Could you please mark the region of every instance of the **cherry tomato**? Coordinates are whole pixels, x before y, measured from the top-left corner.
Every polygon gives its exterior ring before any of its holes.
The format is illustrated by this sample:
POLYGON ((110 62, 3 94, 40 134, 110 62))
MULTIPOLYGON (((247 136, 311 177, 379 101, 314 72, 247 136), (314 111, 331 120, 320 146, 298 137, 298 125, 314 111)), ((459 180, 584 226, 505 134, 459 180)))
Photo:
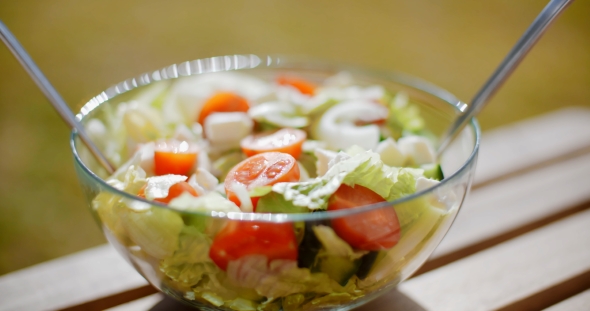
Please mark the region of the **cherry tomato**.
POLYGON ((273 223, 241 221, 229 221, 226 225, 217 235, 213 241, 209 252, 209 256, 217 266, 226 271, 229 261, 236 260, 248 255, 264 255, 271 261, 277 259, 297 260, 298 251, 297 246, 297 242, 292 223, 273 223))
MULTIPOLYGON (((396 245, 400 238, 400 224, 396 213, 392 206, 379 209, 351 216, 338 218, 331 221, 334 230, 336 234, 356 249, 373 251, 391 248, 396 245)), ((343 184, 339 188, 331 197, 329 201, 328 210, 337 210, 353 208, 385 201, 382 197, 368 188, 357 185, 351 187, 343 184)))
MULTIPOLYGON (((299 181, 300 175, 300 171, 295 159, 289 154, 277 152, 268 152, 252 156, 241 162, 232 168, 228 174, 224 182, 225 189, 228 199, 240 206, 240 201, 233 190, 233 184, 238 183, 244 185, 248 191, 259 186, 265 186, 272 185, 279 182, 290 182, 299 181)), ((255 209, 258 198, 252 198, 252 202, 255 209)))
MULTIPOLYGON (((168 196, 164 198, 157 198, 153 200, 155 201, 167 204, 173 199, 181 195, 182 193, 187 192, 192 196, 197 197, 198 195, 194 188, 190 186, 187 182, 180 182, 171 186, 169 190, 168 196)), ((138 197, 145 197, 145 189, 147 186, 147 184, 141 188, 138 193, 138 197)))
POLYGON ((289 154, 295 158, 299 157, 302 151, 302 145, 306 138, 306 132, 296 129, 284 128, 276 131, 269 131, 256 134, 250 135, 243 139, 240 144, 243 152, 249 157, 258 154, 266 152, 281 152, 289 154))
POLYGON ((277 79, 277 83, 281 85, 288 85, 293 87, 297 89, 303 94, 309 95, 313 95, 315 92, 316 86, 312 83, 306 80, 299 78, 282 76, 278 78, 277 79))
POLYGON ((171 140, 164 141, 160 141, 156 142, 154 158, 154 164, 155 174, 159 176, 160 175, 174 174, 179 175, 188 175, 192 167, 194 166, 197 159, 198 150, 196 146, 185 141, 171 140))
POLYGON ((210 114, 218 112, 247 112, 249 108, 248 101, 244 98, 234 93, 228 92, 221 92, 214 95, 207 100, 203 106, 201 110, 200 114, 198 118, 198 122, 203 125, 205 120, 210 114))

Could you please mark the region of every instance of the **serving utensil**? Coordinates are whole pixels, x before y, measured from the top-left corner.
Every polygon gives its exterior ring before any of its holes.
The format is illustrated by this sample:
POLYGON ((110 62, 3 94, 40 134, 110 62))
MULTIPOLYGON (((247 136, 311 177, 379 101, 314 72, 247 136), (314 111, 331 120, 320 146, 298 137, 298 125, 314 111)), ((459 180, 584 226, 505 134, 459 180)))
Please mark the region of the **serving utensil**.
POLYGON ((75 116, 61 96, 48 80, 16 38, 0 19, 0 37, 5 44, 31 77, 61 117, 71 129, 77 131, 79 136, 88 149, 100 164, 111 174, 115 172, 115 168, 92 141, 85 130, 82 124, 78 122, 75 116))
POLYGON ((482 87, 465 110, 452 124, 442 137, 436 153, 439 158, 442 153, 473 117, 477 115, 520 63, 548 27, 555 19, 573 0, 551 0, 545 7, 517 42, 492 75, 482 87))
MULTIPOLYGON (((573 0, 551 0, 528 28, 492 75, 478 92, 464 111, 456 119, 442 137, 436 153, 439 157, 471 119, 479 113, 523 59, 553 21, 573 0)), ((92 141, 82 126, 63 99, 37 66, 27 52, 0 19, 0 37, 13 54, 25 69, 65 122, 78 133, 81 139, 100 164, 111 174, 115 171, 114 167, 92 141)))

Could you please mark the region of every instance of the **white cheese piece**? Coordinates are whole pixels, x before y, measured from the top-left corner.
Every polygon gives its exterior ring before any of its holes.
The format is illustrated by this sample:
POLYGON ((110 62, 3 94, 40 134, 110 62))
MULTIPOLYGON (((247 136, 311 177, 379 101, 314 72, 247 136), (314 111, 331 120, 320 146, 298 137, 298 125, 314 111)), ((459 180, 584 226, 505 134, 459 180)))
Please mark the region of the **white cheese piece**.
POLYGON ((314 152, 314 156, 315 155, 317 159, 316 164, 316 172, 318 176, 323 176, 328 170, 330 161, 336 157, 337 153, 333 151, 323 149, 319 148, 316 148, 314 152))
POLYGON ((407 157, 400 149, 392 138, 388 138, 385 140, 380 142, 376 147, 375 152, 379 154, 383 162, 387 165, 395 167, 400 167, 404 165, 406 161, 407 157))
POLYGON ((199 196, 211 191, 215 189, 215 188, 219 183, 218 179, 208 171, 200 168, 198 168, 195 174, 194 174, 189 178, 188 182, 197 192, 199 196))
POLYGON ((399 149, 407 156, 414 160, 415 164, 420 165, 425 164, 434 163, 436 159, 434 149, 430 142, 427 138, 419 136, 407 136, 399 139, 397 142, 399 149))
POLYGON ((156 176, 147 178, 147 185, 145 189, 145 195, 146 199, 151 200, 158 198, 164 198, 168 196, 169 190, 171 186, 177 183, 185 181, 187 178, 186 176, 169 174, 170 175, 156 176))
POLYGON ((205 133, 208 140, 213 144, 231 145, 236 147, 239 146, 240 140, 244 138, 250 134, 253 128, 253 122, 247 114, 243 112, 228 112, 226 113, 213 113, 206 118, 204 123, 205 133))
POLYGON ((439 184, 440 183, 439 181, 423 177, 418 177, 416 180, 416 185, 415 183, 416 191, 417 192, 419 192, 435 186, 439 184))

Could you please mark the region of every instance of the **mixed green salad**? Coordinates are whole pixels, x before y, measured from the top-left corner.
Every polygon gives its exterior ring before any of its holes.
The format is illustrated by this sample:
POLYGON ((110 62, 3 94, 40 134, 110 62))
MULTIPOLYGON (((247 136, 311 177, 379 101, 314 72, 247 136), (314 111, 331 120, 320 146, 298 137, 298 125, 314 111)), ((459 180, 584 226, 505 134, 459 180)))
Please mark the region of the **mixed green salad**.
POLYGON ((343 217, 296 222, 271 222, 238 220, 217 216, 235 212, 260 213, 325 213, 394 200, 434 186, 443 178, 441 168, 435 161, 432 136, 428 134, 418 108, 404 92, 393 93, 378 85, 360 85, 345 71, 321 81, 309 81, 297 76, 287 74, 266 79, 251 75, 224 72, 200 75, 152 85, 127 102, 105 107, 101 116, 89 120, 85 125, 93 139, 119 169, 106 182, 113 187, 148 200, 168 205, 169 209, 125 198, 108 191, 100 192, 92 202, 108 236, 153 267, 162 286, 174 291, 186 299, 235 310, 303 310, 350 303, 400 278, 401 271, 427 241, 448 213, 448 203, 436 198, 420 197, 405 203, 343 217))

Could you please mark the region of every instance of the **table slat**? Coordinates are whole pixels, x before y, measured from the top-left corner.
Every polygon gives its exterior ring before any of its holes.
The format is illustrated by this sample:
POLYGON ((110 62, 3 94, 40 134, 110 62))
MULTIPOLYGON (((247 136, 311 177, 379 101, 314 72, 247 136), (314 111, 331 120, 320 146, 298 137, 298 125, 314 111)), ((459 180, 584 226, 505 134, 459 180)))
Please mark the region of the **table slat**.
MULTIPOLYGON (((493 310, 507 307, 526 298, 553 286, 590 272, 590 210, 586 210, 562 220, 468 257, 406 281, 398 286, 398 290, 429 310, 493 310)), ((540 301, 552 297, 536 297, 536 304, 552 305, 555 301, 540 301)), ((382 297, 380 303, 395 306, 395 301, 382 297)), ((587 278, 586 283, 579 286, 590 286, 590 278, 587 278)))
POLYGON ((483 134, 475 177, 475 187, 491 181, 520 172, 579 151, 588 151, 590 147, 590 109, 582 107, 570 107, 488 131, 483 134))
POLYGON ((29 268, 4 275, 0 279, 0 310, 53 310, 111 295, 146 285, 148 283, 109 245, 103 245, 51 261, 39 264, 29 268))
POLYGON ((546 311, 586 311, 590 310, 590 289, 583 292, 561 302, 546 309, 546 311))
POLYGON ((538 220, 590 202, 590 153, 573 159, 546 167, 497 183, 473 191, 467 199, 449 232, 433 254, 432 258, 437 258, 492 238, 538 220))

